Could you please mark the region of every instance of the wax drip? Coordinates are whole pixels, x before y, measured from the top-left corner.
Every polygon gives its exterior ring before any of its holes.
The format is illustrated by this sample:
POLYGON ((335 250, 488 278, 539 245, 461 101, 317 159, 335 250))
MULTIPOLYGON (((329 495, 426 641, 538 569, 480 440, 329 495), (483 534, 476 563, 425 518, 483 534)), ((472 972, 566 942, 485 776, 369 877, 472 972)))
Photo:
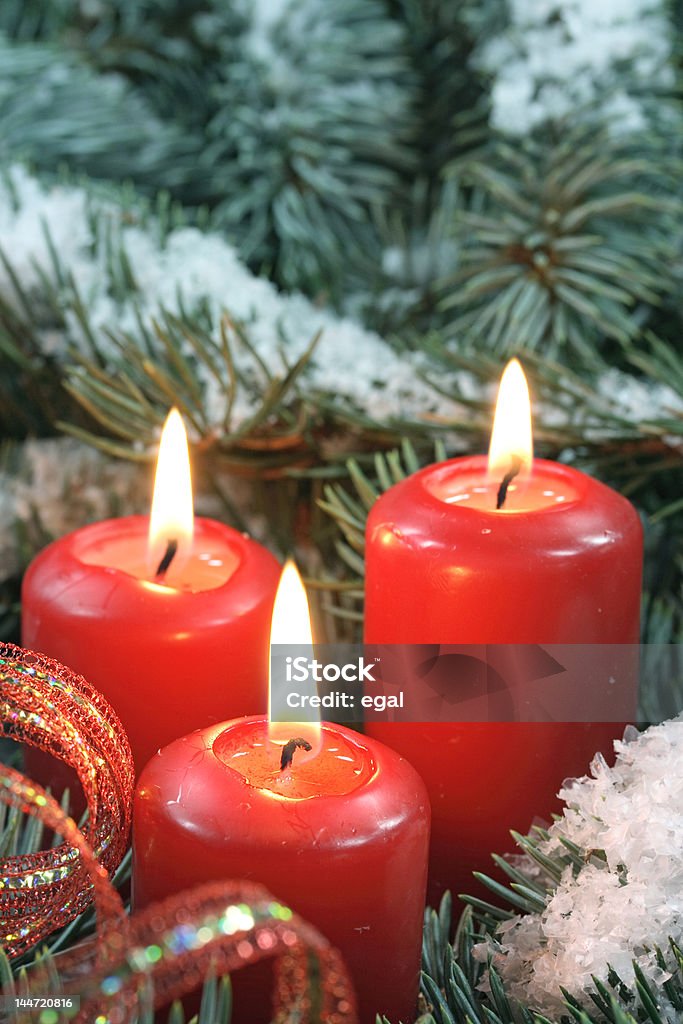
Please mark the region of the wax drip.
POLYGON ((311 744, 303 738, 298 737, 289 740, 285 745, 282 750, 280 766, 280 770, 283 771, 292 764, 294 753, 297 747, 309 752, 312 748, 311 744))
POLYGON ((510 470, 506 473, 501 482, 497 492, 496 509, 498 510, 504 507, 509 486, 512 481, 521 470, 523 462, 519 456, 513 455, 511 458, 511 463, 510 470))
POLYGON ((155 574, 155 578, 158 579, 166 574, 178 550, 178 541, 175 539, 168 539, 166 550, 160 561, 155 574))

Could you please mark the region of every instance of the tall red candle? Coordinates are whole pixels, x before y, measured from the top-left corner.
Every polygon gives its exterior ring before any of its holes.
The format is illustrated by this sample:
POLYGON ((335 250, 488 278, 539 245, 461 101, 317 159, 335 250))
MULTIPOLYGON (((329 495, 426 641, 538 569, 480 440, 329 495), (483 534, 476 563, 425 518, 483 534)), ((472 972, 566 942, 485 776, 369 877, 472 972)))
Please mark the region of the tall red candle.
MULTIPOLYGON (((290 767, 280 771, 282 743, 270 740, 266 718, 251 717, 204 729, 178 740, 152 758, 139 780, 134 809, 133 895, 136 908, 200 882, 225 878, 249 879, 260 882, 321 931, 343 955, 355 984, 361 1024, 373 1024, 378 1012, 397 1022, 414 1020, 417 999, 429 829, 429 801, 423 783, 409 763, 388 748, 339 726, 323 724, 316 750, 296 750, 290 767)), ((236 991, 235 1022, 269 1020, 266 1007, 262 1019, 253 1008, 263 1004, 264 976, 242 973, 234 978, 236 991)))
MULTIPOLYGON (((138 772, 157 749, 189 731, 234 716, 267 710, 264 683, 272 606, 281 570, 275 558, 265 549, 242 534, 216 521, 192 518, 189 463, 172 453, 170 459, 185 479, 181 496, 165 495, 169 518, 149 540, 150 519, 137 515, 91 524, 50 544, 34 559, 24 578, 22 596, 22 643, 47 654, 83 674, 109 701, 121 719, 129 737, 138 772), (177 553, 162 572, 157 571, 169 541, 174 541, 177 553), (177 514, 184 504, 185 516, 182 523, 177 514)), ((159 518, 159 475, 152 518, 159 518)))
MULTIPOLYGON (((598 481, 565 465, 539 460, 510 485, 503 508, 495 509, 502 473, 491 475, 485 457, 457 458, 422 470, 390 489, 373 506, 367 523, 365 637, 372 643, 487 644, 634 644, 638 642, 643 533, 637 514, 628 501, 598 481)), ((555 796, 564 778, 586 773, 590 759, 599 748, 608 755, 621 726, 614 723, 376 723, 367 731, 409 758, 427 783, 433 815, 430 861, 430 897, 433 902, 447 886, 457 892, 473 891, 472 870, 490 870, 490 853, 510 849, 509 828, 527 831, 536 816, 547 820, 559 806, 555 796)))

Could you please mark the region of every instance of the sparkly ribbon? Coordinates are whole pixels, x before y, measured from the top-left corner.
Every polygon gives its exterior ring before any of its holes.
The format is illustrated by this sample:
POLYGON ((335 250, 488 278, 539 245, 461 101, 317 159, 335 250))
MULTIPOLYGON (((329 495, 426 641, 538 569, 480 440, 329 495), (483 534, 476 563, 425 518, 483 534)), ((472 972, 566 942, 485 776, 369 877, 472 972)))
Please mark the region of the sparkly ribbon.
POLYGON ((0 858, 0 941, 9 957, 16 957, 77 916, 93 901, 92 880, 83 859, 82 842, 95 851, 97 865, 106 874, 119 864, 126 851, 130 827, 134 772, 130 748, 120 721, 103 696, 78 675, 53 660, 8 644, 0 644, 0 713, 3 735, 46 751, 76 770, 87 802, 89 818, 82 836, 71 819, 57 830, 56 822, 65 816, 49 811, 44 790, 5 766, 0 764, 0 784, 3 800, 33 814, 68 840, 52 850, 0 858))

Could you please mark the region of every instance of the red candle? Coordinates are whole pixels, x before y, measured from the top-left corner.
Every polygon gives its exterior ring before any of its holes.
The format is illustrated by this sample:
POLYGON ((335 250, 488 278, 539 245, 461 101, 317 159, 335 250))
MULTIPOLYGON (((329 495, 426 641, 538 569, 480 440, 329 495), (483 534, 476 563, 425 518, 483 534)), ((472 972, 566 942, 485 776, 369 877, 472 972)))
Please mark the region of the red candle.
MULTIPOLYGON (((150 760, 139 781, 134 807, 134 903, 137 908, 203 881, 231 878, 259 881, 318 929, 340 950, 349 968, 358 999, 360 1021, 372 1024, 378 1011, 393 1021, 414 1020, 417 999, 429 829, 429 801, 423 783, 408 762, 382 745, 336 725, 322 725, 319 748, 310 754, 297 750, 290 769, 279 771, 282 744, 269 740, 267 719, 253 716, 198 731, 171 744, 150 760)), ((240 974, 234 979, 236 990, 235 1022, 259 1019, 253 1008, 264 985, 263 975, 242 981, 240 974)))
MULTIPOLYGON (((530 426, 524 428, 526 443, 508 428, 509 454, 496 454, 502 423, 498 414, 492 444, 494 467, 481 457, 455 459, 423 469, 387 491, 370 510, 366 535, 366 641, 374 643, 486 644, 636 644, 638 640, 643 535, 638 516, 628 501, 601 483, 569 467, 531 458, 530 426), (501 508, 496 508, 503 479, 514 470, 501 508)), ((592 755, 600 748, 608 756, 623 726, 615 723, 376 723, 367 731, 409 758, 421 774, 430 794, 433 814, 429 896, 433 902, 446 887, 458 892, 473 891, 472 870, 491 870, 490 853, 510 849, 509 829, 527 830, 536 816, 547 820, 559 806, 555 796, 564 778, 585 773, 592 755)), ((591 706, 589 686, 581 697, 591 706)))
MULTIPOLYGON (((393 1022, 414 1020, 417 1000, 429 833, 429 801, 423 783, 409 763, 393 751, 348 729, 332 724, 271 725, 261 716, 240 719, 197 731, 174 742, 151 759, 139 780, 134 806, 133 895, 136 908, 200 882, 229 878, 259 881, 322 932, 343 955, 355 984, 362 1024, 374 1024, 376 1012, 386 1014, 393 1022)), ((236 1022, 269 1020, 264 976, 250 969, 236 976, 236 1022)), ((283 597, 283 586, 273 619, 284 604, 289 614, 300 599, 283 597)))
MULTIPOLYGON (((169 430, 165 430, 151 519, 139 516, 124 517, 86 526, 47 546, 30 565, 22 587, 22 644, 51 656, 83 674, 109 701, 121 719, 129 737, 138 772, 159 747, 195 728, 222 721, 227 717, 266 711, 263 684, 272 606, 281 569, 270 552, 237 531, 213 520, 193 519, 186 440, 180 437, 180 451, 166 447, 169 430), (179 492, 175 492, 163 467, 168 462, 179 474, 179 492)), ((169 417, 171 442, 181 420, 177 413, 169 417)))

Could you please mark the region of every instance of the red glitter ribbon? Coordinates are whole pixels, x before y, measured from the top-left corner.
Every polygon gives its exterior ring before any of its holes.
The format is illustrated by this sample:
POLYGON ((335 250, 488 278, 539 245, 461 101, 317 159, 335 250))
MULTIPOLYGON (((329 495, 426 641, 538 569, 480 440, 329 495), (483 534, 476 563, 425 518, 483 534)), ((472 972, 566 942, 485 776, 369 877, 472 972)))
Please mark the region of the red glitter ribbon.
MULTIPOLYGON (((130 827, 134 773, 130 748, 121 722, 103 696, 79 676, 52 659, 6 644, 0 645, 0 714, 4 735, 52 754, 77 772, 90 814, 82 836, 70 818, 57 830, 54 813, 48 813, 45 792, 11 769, 0 765, 3 800, 37 816, 68 840, 54 849, 0 859, 0 941, 9 957, 16 957, 77 916, 92 902, 92 881, 82 855, 82 842, 95 851, 98 868, 106 873, 117 867, 126 852, 130 827)), ((59 820, 65 817, 59 809, 59 820)))

